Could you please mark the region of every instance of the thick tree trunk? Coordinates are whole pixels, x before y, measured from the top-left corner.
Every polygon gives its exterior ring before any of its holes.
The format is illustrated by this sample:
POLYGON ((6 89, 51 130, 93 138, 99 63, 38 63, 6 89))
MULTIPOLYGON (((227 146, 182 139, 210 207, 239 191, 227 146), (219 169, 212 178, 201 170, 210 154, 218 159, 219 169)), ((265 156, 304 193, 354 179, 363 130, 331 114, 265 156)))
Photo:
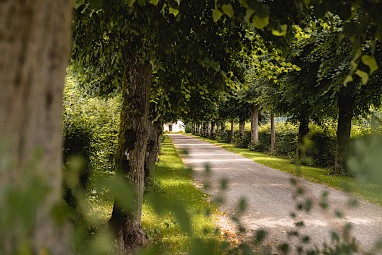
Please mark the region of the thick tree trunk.
POLYGON ((258 143, 258 124, 259 110, 257 106, 257 105, 253 104, 251 110, 251 142, 252 146, 257 145, 258 143))
POLYGON ((211 136, 214 136, 215 134, 215 122, 211 122, 211 136))
POLYGON ((275 118, 273 113, 271 113, 271 153, 274 153, 276 144, 275 126, 275 118))
POLYGON ((111 219, 109 223, 114 232, 120 247, 119 254, 132 254, 136 248, 147 244, 147 238, 142 230, 141 225, 142 204, 144 188, 144 167, 146 148, 148 136, 148 122, 149 108, 150 90, 152 78, 152 69, 150 64, 146 61, 142 63, 140 57, 134 47, 134 45, 141 45, 142 41, 139 37, 134 37, 131 43, 132 48, 127 49, 127 53, 123 84, 122 95, 123 99, 120 118, 120 126, 118 140, 118 145, 115 157, 116 171, 119 176, 126 177, 127 182, 129 183, 136 197, 132 211, 128 211, 115 201, 111 219))
POLYGON ((347 160, 350 143, 351 122, 353 117, 353 112, 354 108, 355 100, 353 96, 351 96, 351 88, 342 88, 338 100, 339 115, 338 122, 337 132, 336 153, 335 164, 334 169, 332 173, 339 175, 347 175, 349 174, 347 166, 347 160))
POLYGON ((220 124, 222 123, 217 122, 216 125, 216 132, 220 132, 220 124))
POLYGON ((240 119, 239 126, 239 134, 240 140, 243 140, 244 139, 245 131, 245 121, 241 120, 240 119))
POLYGON ((194 123, 192 123, 192 134, 195 135, 196 131, 196 124, 194 123))
MULTIPOLYGON (((0 1, 0 143, 6 145, 6 155, 0 155, 15 164, 6 169, 1 170, 0 184, 3 188, 10 185, 15 189, 23 187, 28 175, 40 180, 48 187, 43 203, 38 209, 35 215, 29 215, 35 222, 29 232, 31 249, 33 254, 39 254, 43 252, 53 254, 69 254, 73 253, 69 240, 67 230, 59 229, 51 217, 51 208, 61 199, 62 169, 62 141, 61 137, 62 109, 62 94, 69 57, 70 43, 70 30, 72 18, 72 1, 59 0, 53 1, 47 0, 31 1, 17 0, 0 1), (29 169, 31 161, 35 163, 33 169, 29 169), (42 155, 37 157, 37 152, 42 155)), ((4 239, 0 241, 0 253, 15 254, 19 240, 13 240, 13 232, 8 232, 9 240, 4 239)), ((0 205, 1 210, 6 210, 6 205, 0 205)), ((16 228, 9 231, 17 231, 16 228)))
POLYGON ((231 138, 230 141, 231 139, 230 143, 233 144, 234 142, 234 119, 232 119, 231 122, 231 135, 230 133, 231 138))
POLYGON ((309 118, 305 116, 302 116, 300 119, 298 134, 297 144, 296 153, 296 160, 301 160, 304 152, 303 151, 302 149, 304 144, 304 140, 305 136, 309 133, 309 118))
POLYGON ((211 137, 212 126, 211 122, 208 122, 207 127, 208 138, 209 137, 211 137))
POLYGON ((162 119, 160 116, 154 123, 151 119, 149 122, 148 129, 148 140, 146 149, 145 164, 145 180, 150 177, 151 173, 155 166, 155 164, 158 160, 160 141, 160 137, 163 130, 162 129, 162 119))

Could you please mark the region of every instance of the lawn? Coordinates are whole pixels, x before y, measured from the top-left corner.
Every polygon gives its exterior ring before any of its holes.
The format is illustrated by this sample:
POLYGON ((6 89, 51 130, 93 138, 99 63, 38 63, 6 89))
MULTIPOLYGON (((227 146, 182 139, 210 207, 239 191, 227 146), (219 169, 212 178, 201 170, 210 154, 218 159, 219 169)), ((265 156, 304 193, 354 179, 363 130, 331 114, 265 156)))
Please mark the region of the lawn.
POLYGON ((162 254, 184 254, 194 249, 195 254, 220 254, 225 244, 222 240, 221 236, 217 234, 215 223, 217 208, 213 203, 207 201, 207 195, 194 186, 190 170, 185 167, 169 137, 165 136, 162 145, 162 154, 153 174, 154 180, 150 185, 148 193, 145 196, 143 208, 142 227, 150 239, 155 253, 162 254), (166 211, 159 216, 155 211, 155 206, 150 201, 151 196, 160 194, 162 207, 166 211), (183 231, 181 225, 187 224, 187 217, 189 217, 191 224, 191 232, 187 233, 183 227, 183 231), (179 217, 179 209, 181 212, 183 208, 187 213, 179 217))

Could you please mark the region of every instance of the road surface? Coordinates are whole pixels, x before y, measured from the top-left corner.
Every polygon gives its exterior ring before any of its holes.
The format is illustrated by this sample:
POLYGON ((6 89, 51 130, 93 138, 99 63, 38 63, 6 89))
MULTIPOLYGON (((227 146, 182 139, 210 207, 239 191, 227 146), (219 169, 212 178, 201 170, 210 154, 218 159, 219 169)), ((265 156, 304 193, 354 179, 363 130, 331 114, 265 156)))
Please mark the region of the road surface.
POLYGON ((382 211, 381 207, 360 200, 356 208, 349 207, 349 196, 345 193, 320 184, 313 183, 281 171, 276 170, 257 163, 212 144, 189 136, 177 134, 171 134, 170 136, 175 146, 181 152, 187 149, 188 155, 182 155, 183 162, 192 168, 196 185, 202 187, 208 180, 211 187, 208 192, 213 198, 222 194, 220 187, 222 179, 228 179, 228 188, 223 194, 225 202, 219 209, 224 212, 230 217, 239 215, 238 202, 245 196, 248 205, 246 211, 240 215, 241 221, 246 230, 245 238, 251 238, 256 231, 262 229, 266 230, 268 234, 266 240, 262 243, 275 251, 280 244, 287 242, 294 245, 298 243, 297 238, 288 236, 288 232, 299 229, 300 236, 306 235, 311 237, 311 241, 305 246, 306 250, 317 246, 322 248, 323 242, 331 243, 331 230, 341 233, 345 224, 350 222, 353 227, 351 233, 357 239, 362 251, 368 251, 382 236, 382 211), (297 186, 305 188, 305 196, 297 199, 302 203, 307 197, 313 202, 313 209, 308 213, 296 209, 298 203, 293 197, 296 192, 296 187, 291 184, 291 178, 296 178, 297 186), (328 202, 330 208, 324 209, 319 206, 324 191, 329 191, 328 202), (206 177, 205 172, 206 163, 210 166, 212 173, 210 177, 206 177), (297 228, 294 223, 304 221, 304 227, 297 228), (336 215, 336 211, 344 213, 342 219, 336 215), (295 220, 290 216, 293 211, 297 214, 295 220))

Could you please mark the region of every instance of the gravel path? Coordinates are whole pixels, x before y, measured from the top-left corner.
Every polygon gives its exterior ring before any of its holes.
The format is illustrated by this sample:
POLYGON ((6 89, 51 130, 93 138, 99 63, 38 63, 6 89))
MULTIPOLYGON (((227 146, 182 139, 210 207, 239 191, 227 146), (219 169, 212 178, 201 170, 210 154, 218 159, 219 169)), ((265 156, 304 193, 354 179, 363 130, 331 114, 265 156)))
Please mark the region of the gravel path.
MULTIPOLYGON (((346 193, 318 184, 307 181, 301 178, 294 177, 297 181, 298 185, 306 190, 305 197, 309 197, 313 202, 313 209, 308 213, 296 210, 296 200, 292 199, 297 190, 290 182, 292 175, 265 166, 228 151, 220 147, 192 137, 178 134, 171 134, 170 137, 178 150, 188 150, 188 155, 182 155, 183 162, 194 169, 194 177, 196 185, 202 187, 206 180, 205 174, 205 164, 211 166, 212 174, 209 178, 212 187, 208 192, 212 198, 220 194, 219 187, 222 179, 228 179, 228 188, 224 193, 225 202, 219 209, 231 217, 238 214, 238 201, 244 196, 249 206, 245 213, 241 214, 241 221, 247 231, 245 237, 250 238, 256 230, 263 229, 268 232, 267 238, 263 243, 274 251, 282 243, 286 241, 293 244, 298 243, 296 238, 288 238, 288 232, 296 229, 294 220, 290 216, 291 212, 296 212, 297 221, 303 220, 305 226, 299 229, 301 235, 310 235, 311 239, 306 248, 317 246, 321 248, 324 241, 330 243, 332 230, 340 232, 347 221, 353 224, 352 235, 357 238, 362 250, 369 250, 382 235, 382 211, 381 207, 368 203, 360 201, 358 207, 349 209, 349 197, 346 193), (321 194, 325 191, 329 191, 328 201, 330 209, 324 210, 318 205, 321 200, 321 194), (335 211, 344 212, 344 217, 340 218, 335 215, 335 211)), ((220 224, 223 229, 229 229, 230 221, 223 217, 220 224)))

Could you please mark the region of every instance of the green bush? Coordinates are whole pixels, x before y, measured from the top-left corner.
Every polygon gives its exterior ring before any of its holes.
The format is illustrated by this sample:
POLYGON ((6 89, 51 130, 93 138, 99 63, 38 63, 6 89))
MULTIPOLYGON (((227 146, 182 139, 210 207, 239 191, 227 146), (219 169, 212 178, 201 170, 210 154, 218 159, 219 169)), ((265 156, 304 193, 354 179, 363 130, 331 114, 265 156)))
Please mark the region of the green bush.
MULTIPOLYGON (((326 168, 334 165, 336 149, 336 122, 328 122, 323 126, 319 126, 314 124, 310 124, 310 131, 307 137, 308 146, 306 147, 304 164, 326 168)), ((297 147, 298 126, 287 122, 278 122, 275 127, 276 137, 276 150, 274 154, 288 157, 294 159, 297 147)), ((270 123, 259 126, 259 143, 256 145, 251 145, 250 138, 250 131, 245 131, 244 141, 240 141, 238 131, 235 131, 234 143, 237 148, 248 148, 254 151, 269 153, 270 151, 271 132, 270 123)), ((360 138, 369 136, 372 132, 371 128, 357 125, 353 125, 351 136, 351 144, 353 144, 360 138)), ((215 139, 219 142, 230 143, 230 130, 216 132, 215 139)))
POLYGON ((306 152, 306 157, 311 158, 311 164, 315 166, 326 167, 330 167, 334 165, 335 156, 336 148, 336 136, 334 130, 331 130, 319 128, 311 128, 308 139, 312 142, 312 146, 309 146, 306 152))
POLYGON ((105 99, 99 98, 88 98, 77 86, 76 81, 72 77, 68 76, 66 82, 64 94, 63 128, 64 146, 64 160, 67 161, 71 155, 76 154, 84 158, 88 164, 88 170, 91 174, 98 173, 109 174, 113 172, 114 166, 114 154, 117 144, 117 138, 119 123, 120 98, 114 97, 105 99))
POLYGON ((240 136, 240 135, 238 131, 235 131, 234 141, 235 147, 240 148, 248 148, 250 146, 251 132, 249 131, 245 131, 244 133, 244 137, 241 141, 240 136))
POLYGON ((231 139, 230 132, 230 130, 225 130, 223 131, 219 131, 215 133, 215 138, 218 142, 225 143, 230 143, 231 139))

